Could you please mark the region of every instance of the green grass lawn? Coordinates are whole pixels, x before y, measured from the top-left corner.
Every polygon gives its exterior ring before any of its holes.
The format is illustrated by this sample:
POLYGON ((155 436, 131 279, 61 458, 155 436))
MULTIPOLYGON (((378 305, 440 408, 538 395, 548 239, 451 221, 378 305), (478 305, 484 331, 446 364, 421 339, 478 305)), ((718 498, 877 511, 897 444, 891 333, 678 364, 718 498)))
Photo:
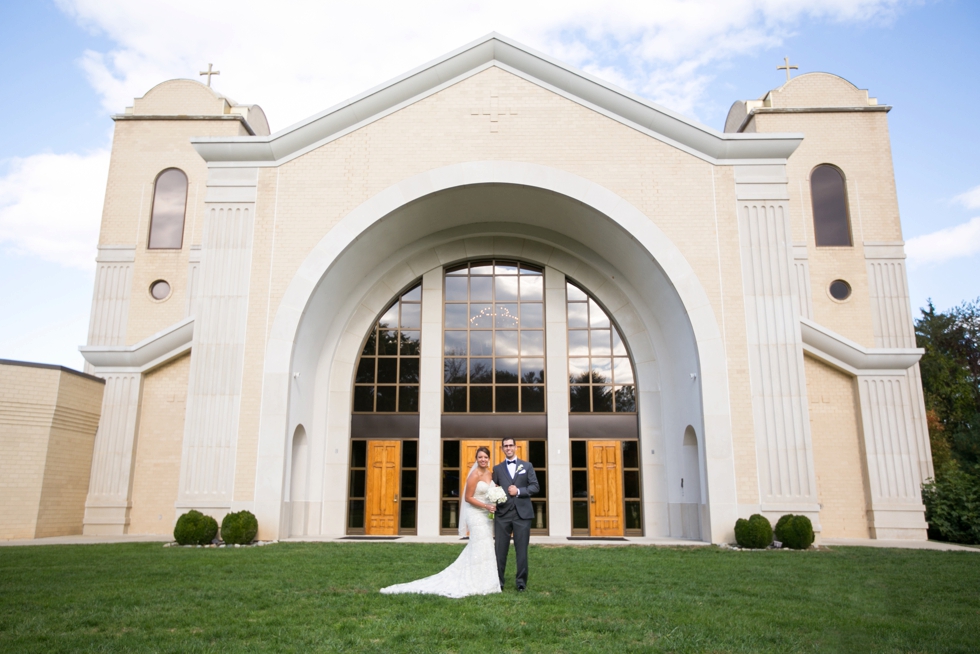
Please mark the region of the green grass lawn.
POLYGON ((362 651, 505 652, 509 651, 826 652, 974 652, 980 649, 980 556, 974 553, 848 548, 806 552, 732 552, 715 548, 591 547, 531 547, 529 591, 519 595, 510 585, 502 595, 455 600, 424 596, 381 596, 378 588, 436 572, 452 561, 462 546, 388 543, 310 543, 239 549, 164 548, 157 544, 0 547, 0 652, 148 651, 185 652, 270 651, 362 651))

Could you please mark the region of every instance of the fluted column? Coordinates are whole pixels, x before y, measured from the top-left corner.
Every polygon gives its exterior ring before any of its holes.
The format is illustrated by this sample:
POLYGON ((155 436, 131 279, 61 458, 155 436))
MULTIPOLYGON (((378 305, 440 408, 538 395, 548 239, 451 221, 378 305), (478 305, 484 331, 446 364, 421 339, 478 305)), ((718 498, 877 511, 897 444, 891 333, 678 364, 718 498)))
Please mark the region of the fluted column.
POLYGON ((794 266, 797 295, 799 299, 800 316, 807 319, 813 320, 812 291, 810 277, 807 244, 793 246, 794 258, 794 266))
POLYGON ((193 352, 188 387, 188 397, 177 507, 178 514, 192 508, 217 514, 229 509, 233 498, 235 464, 242 386, 257 174, 257 169, 211 169, 209 174, 199 287, 197 291, 193 352))
POLYGON ((101 246, 99 250, 87 345, 125 346, 129 302, 131 291, 135 248, 131 246, 101 246))
POLYGON ((760 485, 760 509, 774 519, 789 512, 807 514, 819 530, 819 509, 813 462, 803 360, 802 338, 799 325, 800 301, 797 295, 797 278, 788 213, 784 168, 780 166, 738 166, 735 170, 739 228, 753 414, 760 485))
POLYGON ((83 535, 111 535, 124 534, 128 531, 134 464, 139 424, 139 410, 142 386, 142 374, 138 372, 101 374, 106 381, 103 399, 101 417, 93 449, 92 466, 83 522, 83 535))
POLYGON ((869 521, 873 537, 880 539, 906 539, 925 540, 927 526, 924 520, 924 508, 921 501, 921 485, 920 454, 917 448, 915 429, 912 418, 911 397, 908 373, 902 371, 897 374, 859 374, 858 379, 863 437, 871 502, 869 521))
MULTIPOLYGON (((868 276, 873 328, 876 348, 912 348, 916 345, 913 319, 907 281, 904 246, 903 242, 873 243, 865 242, 864 246, 868 276)), ((923 480, 934 476, 919 365, 915 364, 906 373, 907 380, 903 387, 908 391, 907 401, 911 414, 912 431, 909 435, 916 452, 915 457, 920 476, 923 480)))

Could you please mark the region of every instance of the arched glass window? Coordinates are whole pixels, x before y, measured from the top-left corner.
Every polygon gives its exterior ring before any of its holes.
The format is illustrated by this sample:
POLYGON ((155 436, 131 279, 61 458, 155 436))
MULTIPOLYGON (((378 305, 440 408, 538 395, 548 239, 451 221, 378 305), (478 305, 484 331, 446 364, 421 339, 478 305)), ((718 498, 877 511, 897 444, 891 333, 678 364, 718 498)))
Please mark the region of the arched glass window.
POLYGON ((845 184, 841 171, 832 165, 819 165, 811 172, 811 192, 815 239, 817 247, 842 246, 852 246, 848 215, 845 184))
POLYGON ((445 276, 444 386, 444 413, 545 413, 544 377, 545 367, 543 272, 540 268, 512 261, 479 261, 447 269, 445 276))
POLYGON ((367 338, 356 368, 353 408, 354 413, 418 413, 420 350, 421 310, 422 293, 420 282, 388 307, 371 331, 367 338))
POLYGON ((601 307, 580 288, 571 283, 566 283, 567 298, 570 407, 571 413, 636 413, 635 376, 627 350, 618 330, 601 307))
POLYGON ((182 244, 188 185, 187 176, 180 169, 172 168, 164 171, 158 175, 155 184, 148 242, 148 249, 180 249, 182 244))

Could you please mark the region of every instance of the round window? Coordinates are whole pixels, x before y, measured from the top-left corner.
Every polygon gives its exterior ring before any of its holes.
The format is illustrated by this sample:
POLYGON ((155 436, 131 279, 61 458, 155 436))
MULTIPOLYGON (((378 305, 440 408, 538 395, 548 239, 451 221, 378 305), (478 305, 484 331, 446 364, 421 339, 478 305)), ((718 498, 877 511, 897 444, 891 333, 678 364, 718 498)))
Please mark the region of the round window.
POLYGON ((846 281, 838 279, 832 282, 829 287, 830 296, 839 301, 847 300, 851 293, 851 287, 846 281))
POLYGON ((163 300, 169 297, 171 290, 170 284, 166 281, 162 280, 158 280, 152 283, 149 290, 152 297, 157 300, 163 300))

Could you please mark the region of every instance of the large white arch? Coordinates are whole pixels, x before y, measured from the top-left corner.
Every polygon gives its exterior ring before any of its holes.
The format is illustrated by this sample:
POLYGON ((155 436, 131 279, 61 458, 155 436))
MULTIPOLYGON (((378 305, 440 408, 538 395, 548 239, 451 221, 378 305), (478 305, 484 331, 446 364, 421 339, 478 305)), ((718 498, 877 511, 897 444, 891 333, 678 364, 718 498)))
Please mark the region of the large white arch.
MULTIPOLYGON (((374 319, 370 303, 387 301, 398 288, 398 279, 415 276, 442 264, 441 257, 454 257, 448 243, 461 243, 466 257, 466 235, 446 232, 470 223, 470 241, 493 228, 494 218, 486 216, 486 198, 497 198, 501 224, 511 199, 520 199, 522 208, 539 200, 564 207, 563 224, 523 225, 520 229, 531 242, 545 243, 567 256, 581 241, 597 240, 596 249, 623 250, 620 266, 640 271, 619 282, 607 284, 607 296, 625 295, 623 288, 633 288, 634 299, 621 305, 654 307, 650 292, 676 298, 675 309, 657 317, 661 332, 688 331, 693 335, 695 357, 690 370, 673 370, 667 384, 694 384, 701 406, 711 540, 717 542, 726 538, 737 515, 725 348, 707 294, 683 255, 650 218, 622 198, 594 182, 560 170, 534 164, 507 162, 473 162, 437 169, 407 179, 384 190, 344 217, 314 248, 300 266, 277 311, 266 350, 254 507, 261 523, 276 537, 281 523, 290 404, 314 401, 315 377, 333 369, 313 363, 309 348, 298 354, 303 323, 327 320, 327 310, 335 310, 351 328, 374 319), (341 266, 345 254, 364 246, 365 238, 376 244, 421 242, 414 252, 402 252, 400 258, 378 255, 391 262, 387 270, 378 270, 369 296, 349 292, 365 282, 363 270, 349 261, 341 266), (353 295, 357 305, 348 314, 323 299, 334 288, 353 295), (428 214, 416 211, 423 201, 440 202, 447 224, 429 224, 428 214), (422 247, 425 236, 438 240, 442 233, 443 256, 436 241, 422 247), (557 227, 562 233, 534 234, 534 230, 557 227), (595 222, 601 218, 619 228, 608 230, 595 222), (563 238, 564 234, 584 234, 584 238, 563 238), (466 189, 480 189, 479 193, 462 194, 466 189)), ((355 352, 363 332, 342 334, 337 350, 355 352)), ((340 375, 327 386, 332 389, 349 388, 349 380, 340 375)), ((350 420, 348 411, 326 417, 326 423, 350 420)), ((584 281, 593 288, 609 281, 613 274, 584 281)), ((618 257, 599 255, 598 261, 617 261, 618 257)))

